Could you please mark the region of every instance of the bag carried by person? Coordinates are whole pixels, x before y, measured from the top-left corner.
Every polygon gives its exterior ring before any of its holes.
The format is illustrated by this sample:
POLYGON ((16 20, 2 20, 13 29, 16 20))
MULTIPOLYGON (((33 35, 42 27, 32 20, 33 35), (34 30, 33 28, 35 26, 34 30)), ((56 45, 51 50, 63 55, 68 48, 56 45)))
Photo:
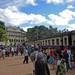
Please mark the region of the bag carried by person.
POLYGON ((35 61, 35 53, 31 53, 30 57, 31 61, 35 61))

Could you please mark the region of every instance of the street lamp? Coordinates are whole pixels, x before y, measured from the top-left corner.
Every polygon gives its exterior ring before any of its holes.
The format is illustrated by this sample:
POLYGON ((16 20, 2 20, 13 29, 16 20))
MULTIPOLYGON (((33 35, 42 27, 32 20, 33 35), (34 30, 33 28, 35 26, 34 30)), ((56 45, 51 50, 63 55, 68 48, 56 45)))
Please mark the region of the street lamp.
POLYGON ((37 32, 37 40, 38 38, 38 29, 36 30, 37 32))

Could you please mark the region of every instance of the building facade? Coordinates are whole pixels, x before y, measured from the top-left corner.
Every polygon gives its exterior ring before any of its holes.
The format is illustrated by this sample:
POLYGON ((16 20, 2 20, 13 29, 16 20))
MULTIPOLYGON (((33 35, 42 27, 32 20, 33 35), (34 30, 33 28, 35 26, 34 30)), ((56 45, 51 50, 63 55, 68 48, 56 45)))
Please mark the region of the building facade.
POLYGON ((20 44, 21 45, 26 42, 24 41, 27 41, 26 34, 26 33, 21 31, 19 28, 11 26, 7 26, 6 29, 6 31, 8 35, 9 39, 7 43, 7 45, 10 45, 12 39, 12 45, 14 45, 15 44, 15 40, 16 40, 16 45, 20 44))

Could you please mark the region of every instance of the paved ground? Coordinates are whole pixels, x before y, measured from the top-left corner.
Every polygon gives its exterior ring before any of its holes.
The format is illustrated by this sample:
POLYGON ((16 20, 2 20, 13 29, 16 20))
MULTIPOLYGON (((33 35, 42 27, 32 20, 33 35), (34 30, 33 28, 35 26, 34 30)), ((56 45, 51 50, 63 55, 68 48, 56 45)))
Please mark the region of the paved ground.
MULTIPOLYGON (((23 61, 24 56, 19 56, 21 55, 12 57, 7 57, 3 60, 4 59, 0 59, 0 75, 33 75, 32 72, 32 66, 33 66, 31 61, 30 60, 29 58, 29 63, 28 64, 24 64, 22 63, 23 61)), ((70 71, 66 74, 69 75, 75 75, 75 68, 71 69, 73 70, 68 70, 70 71)), ((55 72, 55 70, 51 70, 51 65, 49 65, 49 67, 51 75, 56 75, 55 72)), ((56 68, 55 67, 55 69, 56 69, 56 68)))

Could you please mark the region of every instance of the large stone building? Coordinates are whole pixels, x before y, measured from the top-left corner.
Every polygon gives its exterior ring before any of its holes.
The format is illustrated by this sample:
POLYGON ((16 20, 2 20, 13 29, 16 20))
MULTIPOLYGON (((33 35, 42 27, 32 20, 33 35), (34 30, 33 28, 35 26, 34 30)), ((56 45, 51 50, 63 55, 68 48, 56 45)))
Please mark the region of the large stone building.
POLYGON ((10 45, 12 39, 12 45, 14 45, 14 42, 16 38, 16 45, 20 44, 20 45, 26 42, 24 41, 27 41, 26 34, 26 33, 21 31, 19 28, 11 26, 7 26, 6 29, 6 31, 8 35, 9 39, 7 43, 7 45, 10 45))

